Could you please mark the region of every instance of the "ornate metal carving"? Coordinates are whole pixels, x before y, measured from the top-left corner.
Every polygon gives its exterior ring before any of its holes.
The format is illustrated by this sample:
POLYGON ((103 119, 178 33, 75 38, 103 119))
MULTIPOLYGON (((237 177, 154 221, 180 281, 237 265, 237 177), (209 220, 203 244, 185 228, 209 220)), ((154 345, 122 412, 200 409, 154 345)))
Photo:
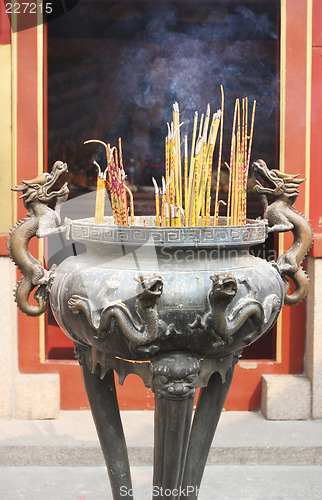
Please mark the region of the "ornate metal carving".
POLYGON ((47 305, 47 286, 51 279, 52 273, 44 269, 40 262, 31 255, 28 248, 29 242, 34 236, 40 238, 56 232, 62 231, 63 227, 58 227, 60 223, 60 211, 62 203, 67 199, 69 191, 66 183, 57 191, 50 191, 62 173, 67 172, 67 165, 59 160, 54 165, 51 173, 44 173, 31 180, 23 181, 23 185, 18 185, 12 190, 21 192, 24 205, 28 212, 27 217, 12 228, 8 241, 8 248, 10 256, 23 275, 15 290, 15 299, 19 308, 28 315, 37 316, 45 312, 47 305), (35 287, 38 287, 34 295, 38 305, 29 304, 29 297, 35 287), (54 211, 45 205, 53 199, 57 199, 54 211))
POLYGON ((106 225, 99 225, 94 223, 94 219, 90 219, 70 221, 71 235, 72 239, 85 243, 90 241, 94 241, 102 243, 121 243, 125 245, 142 245, 144 244, 156 246, 171 245, 173 244, 190 247, 195 244, 212 247, 215 245, 224 246, 240 246, 244 244, 249 246, 265 241, 266 235, 266 226, 264 221, 253 221, 249 220, 247 224, 243 226, 228 226, 224 225, 224 218, 220 218, 223 225, 215 226, 209 226, 202 228, 192 228, 188 227, 176 228, 163 228, 150 226, 144 227, 139 225, 136 227, 115 227, 112 220, 106 217, 106 225))
POLYGON ((200 368, 200 362, 199 358, 191 354, 179 353, 178 352, 151 359, 151 364, 153 373, 152 382, 152 388, 158 398, 164 397, 170 399, 185 399, 193 396, 197 387, 200 368))
POLYGON ((256 291, 246 276, 242 276, 237 280, 230 274, 211 275, 212 285, 209 295, 210 312, 206 313, 203 318, 197 314, 195 321, 189 326, 193 330, 205 330, 210 332, 216 339, 213 343, 214 346, 219 345, 231 344, 233 339, 233 335, 240 330, 246 321, 250 318, 253 326, 252 331, 243 337, 246 345, 259 336, 265 324, 269 321, 273 312, 281 306, 281 302, 279 298, 276 294, 271 294, 265 297, 262 303, 255 299, 256 291), (245 291, 239 299, 233 304, 231 304, 237 293, 238 283, 244 285, 245 291))
MULTIPOLYGON (((133 347, 139 349, 155 340, 160 336, 164 336, 169 335, 170 330, 165 327, 164 323, 160 321, 157 309, 157 301, 161 297, 163 288, 163 281, 161 277, 156 275, 143 277, 141 274, 136 280, 137 282, 136 309, 139 320, 139 322, 135 320, 126 305, 120 302, 115 302, 109 303, 100 312, 92 301, 85 297, 74 295, 68 300, 68 305, 74 314, 83 313, 90 325, 96 332, 96 338, 104 343, 108 342, 109 337, 113 332, 112 321, 115 320, 124 336, 128 339, 133 347)), ((151 346, 146 348, 148 352, 160 349, 155 346, 151 346)))
POLYGON ((292 246, 286 253, 278 257, 276 264, 279 271, 285 283, 285 304, 292 305, 299 303, 306 296, 308 284, 308 278, 306 274, 302 269, 301 264, 311 245, 313 240, 313 233, 309 222, 303 215, 296 212, 293 205, 296 200, 299 193, 298 187, 306 179, 299 179, 297 175, 292 175, 281 172, 277 170, 269 170, 266 164, 263 160, 259 160, 253 163, 252 167, 255 174, 258 179, 255 188, 256 191, 261 198, 264 208, 264 218, 268 220, 268 232, 283 232, 292 231, 294 239, 292 246), (295 286, 295 290, 292 294, 288 295, 290 284, 286 277, 291 279, 295 286), (273 197, 274 202, 269 205, 267 196, 273 197), (263 187, 260 180, 267 184, 263 187))

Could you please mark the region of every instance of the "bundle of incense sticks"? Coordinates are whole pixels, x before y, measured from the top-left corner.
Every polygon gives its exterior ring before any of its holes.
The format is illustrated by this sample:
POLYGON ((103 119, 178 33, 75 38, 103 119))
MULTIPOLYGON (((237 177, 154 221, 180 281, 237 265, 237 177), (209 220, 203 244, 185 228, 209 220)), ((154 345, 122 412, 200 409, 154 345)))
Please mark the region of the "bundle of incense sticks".
POLYGON ((98 169, 97 184, 95 215, 95 224, 103 224, 104 220, 104 215, 105 197, 106 189, 110 191, 110 198, 115 225, 129 225, 128 208, 127 194, 129 195, 130 205, 130 224, 134 226, 134 209, 133 196, 131 191, 125 183, 125 174, 123 166, 122 145, 120 137, 119 139, 118 150, 115 146, 111 148, 111 145, 97 139, 85 141, 84 144, 93 143, 97 143, 101 144, 105 147, 107 166, 103 173, 97 162, 93 162, 98 169))
POLYGON ((162 179, 162 189, 158 187, 156 180, 152 178, 155 189, 156 217, 156 225, 177 227, 186 226, 210 226, 212 185, 213 156, 220 124, 218 160, 216 186, 215 192, 214 225, 218 225, 218 219, 220 205, 227 205, 227 225, 246 225, 247 195, 247 184, 253 135, 256 101, 254 101, 249 135, 248 128, 248 99, 236 100, 233 124, 230 159, 230 163, 225 163, 229 171, 228 199, 227 203, 219 198, 223 140, 224 91, 221 85, 221 109, 214 113, 210 121, 210 105, 208 104, 205 115, 201 115, 198 131, 198 111, 195 112, 191 144, 190 163, 188 155, 188 137, 184 136, 183 182, 182 178, 182 168, 180 130, 183 123, 180 123, 179 105, 176 101, 173 106, 173 121, 168 126, 168 134, 165 141, 165 175, 162 179), (182 204, 184 200, 184 210, 182 204))
POLYGON ((227 225, 242 225, 246 224, 247 201, 247 186, 250 162, 251 151, 253 136, 256 105, 256 101, 253 102, 253 106, 251 119, 250 134, 248 131, 248 99, 243 97, 241 105, 239 99, 236 100, 233 121, 231 144, 230 164, 225 163, 229 170, 228 200, 227 205, 227 225))
POLYGON ((165 176, 162 180, 162 189, 159 188, 154 178, 152 179, 155 187, 156 215, 156 225, 178 227, 183 226, 190 226, 209 225, 210 221, 211 187, 213 155, 221 116, 221 109, 214 113, 210 121, 210 107, 208 103, 206 114, 201 116, 198 135, 197 136, 198 120, 198 111, 195 114, 191 147, 190 166, 188 154, 188 136, 184 135, 184 147, 183 162, 184 168, 182 181, 182 169, 180 127, 184 124, 180 122, 179 106, 176 101, 173 106, 173 120, 171 124, 168 123, 168 134, 165 141, 165 176), (160 206, 160 192, 161 194, 161 209, 160 206))

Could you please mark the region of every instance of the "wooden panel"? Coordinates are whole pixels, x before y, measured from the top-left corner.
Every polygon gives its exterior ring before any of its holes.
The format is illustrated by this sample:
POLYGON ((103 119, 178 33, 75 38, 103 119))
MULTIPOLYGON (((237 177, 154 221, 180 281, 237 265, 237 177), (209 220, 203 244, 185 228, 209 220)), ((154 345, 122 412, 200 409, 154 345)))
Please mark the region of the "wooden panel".
MULTIPOLYGON (((317 200, 321 200, 322 186, 322 143, 321 139, 322 135, 322 122, 321 118, 322 114, 322 101, 321 97, 322 81, 322 47, 314 47, 312 51, 312 102, 311 125, 311 199, 313 200, 310 206, 310 219, 314 232, 322 233, 322 203, 317 200)), ((320 28, 322 21, 322 10, 321 8, 320 28)))
POLYGON ((314 257, 322 258, 322 205, 320 201, 322 190, 322 123, 321 119, 322 113, 322 101, 321 97, 322 79, 322 2, 319 0, 313 0, 312 52, 312 61, 311 114, 311 178, 310 187, 311 191, 310 218, 315 235, 313 246, 310 253, 314 257))
POLYGON ((8 255, 7 242, 8 235, 6 234, 1 234, 0 237, 0 256, 6 256, 8 255))
MULTIPOLYGON (((0 87, 0 108, 1 112, 0 117, 0 170, 1 174, 0 189, 0 233, 7 233, 12 225, 12 196, 11 192, 12 180, 12 171, 11 167, 12 161, 11 139, 12 127, 11 115, 12 111, 11 100, 11 46, 2 44, 0 39, 0 66, 1 70, 0 87)), ((8 253, 5 250, 5 255, 8 253)))
POLYGON ((312 43, 313 47, 318 47, 316 46, 322 47, 322 24, 321 26, 322 20, 322 4, 321 0, 313 0, 313 22, 312 39, 312 43))
POLYGON ((1 0, 0 5, 0 45, 3 45, 10 44, 11 36, 11 28, 8 16, 5 10, 5 2, 1 0))
MULTIPOLYGON (((286 28, 285 68, 284 69, 285 75, 284 90, 285 99, 282 110, 285 128, 281 132, 284 136, 284 153, 283 164, 285 172, 296 173, 305 179, 306 173, 306 112, 307 40, 307 2, 302 0, 285 0, 286 28)), ((284 307, 282 315, 282 349, 281 356, 283 368, 288 373, 302 373, 304 368, 304 358, 306 315, 305 301, 297 306, 284 307)), ((297 210, 305 212, 305 189, 302 184, 299 197, 295 205, 297 210)), ((290 248, 293 242, 293 236, 288 232, 284 237, 284 252, 290 248)))

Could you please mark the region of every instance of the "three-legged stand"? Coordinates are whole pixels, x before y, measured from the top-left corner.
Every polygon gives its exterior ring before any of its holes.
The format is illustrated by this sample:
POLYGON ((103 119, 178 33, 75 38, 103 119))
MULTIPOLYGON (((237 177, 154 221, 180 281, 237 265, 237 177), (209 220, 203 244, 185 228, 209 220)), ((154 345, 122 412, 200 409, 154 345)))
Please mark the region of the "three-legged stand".
POLYGON ((119 500, 133 498, 128 456, 118 404, 114 379, 114 369, 120 372, 123 380, 127 373, 137 373, 143 380, 146 385, 151 387, 155 394, 154 466, 153 481, 153 498, 164 500, 197 499, 200 486, 208 454, 231 382, 235 365, 238 359, 238 355, 232 355, 219 359, 201 359, 193 354, 185 353, 171 353, 152 357, 148 371, 146 363, 133 365, 127 362, 104 357, 104 362, 110 362, 110 368, 98 371, 103 374, 101 379, 96 366, 90 361, 95 358, 101 369, 103 362, 97 354, 90 356, 88 350, 80 360, 82 366, 85 386, 109 476, 114 500, 119 500), (201 387, 194 417, 193 412, 196 387, 201 387))

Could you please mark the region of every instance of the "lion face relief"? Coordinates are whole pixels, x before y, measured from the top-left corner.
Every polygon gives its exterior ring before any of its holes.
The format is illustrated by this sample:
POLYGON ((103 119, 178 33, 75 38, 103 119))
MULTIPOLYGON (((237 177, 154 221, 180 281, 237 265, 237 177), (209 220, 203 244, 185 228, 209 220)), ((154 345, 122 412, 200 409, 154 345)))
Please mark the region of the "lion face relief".
POLYGON ((184 399, 193 395, 197 386, 200 367, 200 363, 199 359, 189 354, 174 353, 158 358, 152 362, 153 370, 153 384, 154 390, 159 398, 164 397, 170 399, 184 399))

